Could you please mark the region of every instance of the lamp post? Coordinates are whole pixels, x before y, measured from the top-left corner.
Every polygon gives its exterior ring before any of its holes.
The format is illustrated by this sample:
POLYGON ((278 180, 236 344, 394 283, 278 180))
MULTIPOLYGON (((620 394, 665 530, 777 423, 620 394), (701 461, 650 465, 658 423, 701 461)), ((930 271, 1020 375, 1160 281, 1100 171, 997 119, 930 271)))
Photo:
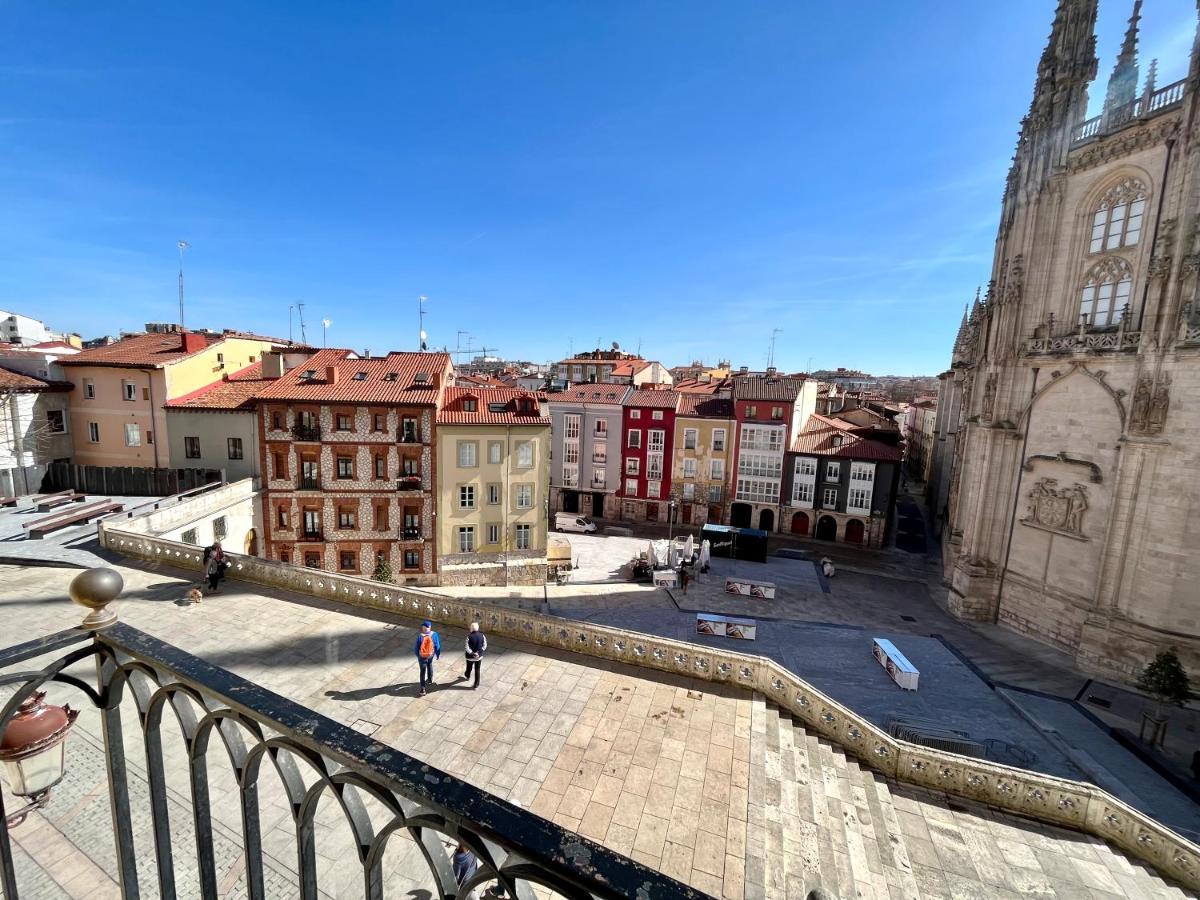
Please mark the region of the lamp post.
POLYGON ((28 804, 5 818, 5 824, 11 828, 21 824, 31 812, 46 805, 51 788, 61 782, 65 774, 65 739, 79 713, 68 706, 57 706, 45 703, 45 691, 36 691, 23 702, 5 728, 0 743, 0 759, 5 769, 11 794, 28 800, 28 804))

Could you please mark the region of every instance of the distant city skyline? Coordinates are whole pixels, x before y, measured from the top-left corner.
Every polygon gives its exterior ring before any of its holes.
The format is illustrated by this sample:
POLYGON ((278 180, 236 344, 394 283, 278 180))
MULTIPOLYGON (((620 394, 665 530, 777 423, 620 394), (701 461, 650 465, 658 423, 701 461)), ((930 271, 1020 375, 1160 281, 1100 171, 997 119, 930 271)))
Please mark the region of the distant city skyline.
MULTIPOLYGON (((626 8, 575 3, 423 10, 396 5, 302 9, 283 4, 59 9, 27 1, 9 4, 0 45, 0 306, 91 337, 177 318, 178 241, 186 241, 186 323, 287 336, 289 304, 304 303, 310 343, 321 345, 322 319, 329 319, 328 344, 375 352, 418 347, 418 297, 424 294, 429 347, 455 349, 461 331, 503 356, 545 362, 614 342, 673 366, 699 359, 763 368, 776 327, 775 363, 787 372, 843 366, 877 374, 934 374, 944 369, 963 308, 989 276, 1003 180, 1054 13, 1054 0, 964 5, 945 0, 920 6, 878 3, 863 7, 648 3, 626 8)), ((1151 0, 1143 11, 1141 67, 1158 57, 1160 86, 1184 75, 1197 14, 1189 0, 1151 0)), ((1096 107, 1130 10, 1107 2, 1101 10, 1096 107)))

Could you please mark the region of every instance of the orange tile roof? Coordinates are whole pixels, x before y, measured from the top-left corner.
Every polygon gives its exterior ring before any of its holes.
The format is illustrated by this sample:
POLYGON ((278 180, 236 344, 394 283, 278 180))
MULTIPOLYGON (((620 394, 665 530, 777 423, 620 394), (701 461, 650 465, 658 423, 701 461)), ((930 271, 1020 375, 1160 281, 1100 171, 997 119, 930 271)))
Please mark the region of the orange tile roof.
POLYGON ((684 393, 681 398, 676 414, 680 416, 707 418, 721 418, 730 419, 734 417, 734 408, 732 400, 724 398, 716 398, 704 394, 692 393, 684 393))
POLYGON ((72 390, 74 386, 70 382, 52 381, 31 376, 2 367, 0 367, 0 390, 9 391, 16 393, 65 392, 72 390))
POLYGON ((209 410, 220 411, 248 411, 255 407, 257 394, 275 380, 262 378, 262 362, 256 362, 223 379, 167 402, 163 405, 169 409, 209 410))
POLYGON ((802 378, 768 375, 761 376, 753 375, 738 375, 733 380, 733 398, 739 400, 753 400, 794 402, 803 389, 806 379, 802 378))
POLYGON ((679 403, 680 395, 670 390, 636 389, 625 402, 625 406, 633 408, 643 408, 676 409, 679 403))
POLYGON ((545 407, 546 395, 541 392, 533 392, 517 389, 479 387, 469 386, 447 388, 443 397, 443 404, 437 415, 437 425, 550 425, 550 419, 545 407), (533 401, 528 413, 520 411, 518 401, 524 397, 533 401), (463 409, 463 399, 474 398, 476 402, 476 409, 472 411, 463 409), (493 404, 503 408, 493 409, 493 404))
POLYGON ((860 436, 852 423, 844 422, 817 414, 812 414, 801 431, 796 436, 792 443, 791 452, 803 454, 878 461, 899 461, 903 455, 898 448, 860 436))
POLYGON ((127 337, 108 345, 82 351, 76 354, 64 357, 59 361, 61 365, 79 366, 157 367, 190 357, 212 345, 224 341, 224 336, 198 333, 205 341, 204 346, 190 353, 184 349, 184 335, 180 333, 147 333, 127 337))
POLYGON ((714 378, 709 380, 691 379, 675 382, 670 388, 681 393, 704 394, 714 394, 731 388, 731 379, 723 378, 714 378))
POLYGON ((321 403, 376 403, 398 405, 436 405, 441 390, 452 375, 450 356, 446 353, 393 352, 384 357, 359 358, 351 350, 331 348, 319 351, 302 364, 286 373, 261 391, 258 399, 321 403), (328 380, 326 370, 331 367, 337 369, 337 381, 328 380), (425 375, 427 380, 419 381, 418 375, 425 375))
POLYGON ((584 383, 574 385, 567 390, 553 394, 549 399, 551 403, 576 403, 620 406, 631 391, 629 385, 597 383, 584 383))

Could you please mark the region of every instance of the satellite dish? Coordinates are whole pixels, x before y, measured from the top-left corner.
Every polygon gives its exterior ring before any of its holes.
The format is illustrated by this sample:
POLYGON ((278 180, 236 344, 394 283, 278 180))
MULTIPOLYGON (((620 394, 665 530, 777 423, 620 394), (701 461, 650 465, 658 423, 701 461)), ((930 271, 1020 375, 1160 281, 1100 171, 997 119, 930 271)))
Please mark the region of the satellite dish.
POLYGON ((619 350, 619 344, 617 341, 613 341, 612 344, 612 349, 615 351, 619 350))

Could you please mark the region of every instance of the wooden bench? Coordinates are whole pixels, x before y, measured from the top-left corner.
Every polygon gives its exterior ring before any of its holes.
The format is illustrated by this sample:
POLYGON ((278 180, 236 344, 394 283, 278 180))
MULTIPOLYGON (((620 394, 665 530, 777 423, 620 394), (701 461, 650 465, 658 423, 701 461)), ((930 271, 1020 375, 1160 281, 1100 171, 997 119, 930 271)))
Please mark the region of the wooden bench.
POLYGON ((85 523, 94 518, 123 510, 125 504, 108 500, 102 500, 86 504, 70 510, 57 513, 23 524, 23 528, 27 529, 27 537, 31 539, 41 539, 47 533, 69 525, 85 523))
POLYGON ((36 512, 47 512, 57 507, 74 502, 82 502, 86 499, 86 495, 70 491, 66 491, 46 496, 37 501, 36 506, 36 512))
POLYGON ((18 498, 14 496, 15 497, 0 497, 0 508, 7 507, 15 508, 18 502, 18 498))

